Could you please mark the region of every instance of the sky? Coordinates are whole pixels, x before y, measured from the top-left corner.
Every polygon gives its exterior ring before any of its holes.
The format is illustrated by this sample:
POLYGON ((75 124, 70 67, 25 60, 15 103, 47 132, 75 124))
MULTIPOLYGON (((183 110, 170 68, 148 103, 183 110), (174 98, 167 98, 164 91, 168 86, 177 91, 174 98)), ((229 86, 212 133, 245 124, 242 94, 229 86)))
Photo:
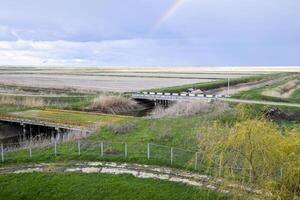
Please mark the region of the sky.
POLYGON ((300 65, 300 1, 296 0, 83 0, 0 0, 0 65, 37 65, 104 66, 243 66, 292 66, 300 65))

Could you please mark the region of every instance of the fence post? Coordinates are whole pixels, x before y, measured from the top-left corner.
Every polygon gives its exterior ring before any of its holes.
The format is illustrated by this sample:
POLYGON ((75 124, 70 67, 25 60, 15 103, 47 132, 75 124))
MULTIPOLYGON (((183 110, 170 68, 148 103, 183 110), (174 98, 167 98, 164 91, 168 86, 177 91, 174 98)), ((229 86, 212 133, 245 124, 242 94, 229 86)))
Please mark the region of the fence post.
POLYGON ((55 139, 54 144, 54 154, 56 158, 57 155, 57 144, 55 139))
POLYGON ((148 143, 147 148, 147 157, 149 161, 150 159, 150 143, 148 143))
POLYGON ((251 184, 252 181, 252 167, 250 165, 249 172, 249 180, 251 184))
POLYGON ((82 155, 81 154, 80 141, 79 139, 77 144, 78 148, 78 156, 82 155))
POLYGON ((124 143, 125 147, 124 145, 125 150, 124 148, 125 152, 124 150, 125 155, 125 159, 126 157, 127 159, 128 153, 127 143, 124 143))
POLYGON ((102 158, 104 155, 104 151, 103 150, 104 146, 103 148, 104 145, 102 141, 100 144, 100 154, 102 158))
POLYGON ((198 162, 198 152, 196 152, 195 155, 195 170, 197 170, 198 166, 197 168, 198 162))
POLYGON ((31 140, 29 143, 29 157, 31 160, 32 156, 32 152, 31 142, 31 140))
POLYGON ((280 176, 282 179, 283 175, 283 168, 280 168, 280 176))
POLYGON ((3 163, 4 161, 4 148, 2 143, 1 145, 1 159, 3 163))
POLYGON ((173 165, 173 147, 171 147, 170 157, 171 165, 173 165))
POLYGON ((219 165, 219 177, 221 177, 222 173, 222 160, 220 156, 219 165))

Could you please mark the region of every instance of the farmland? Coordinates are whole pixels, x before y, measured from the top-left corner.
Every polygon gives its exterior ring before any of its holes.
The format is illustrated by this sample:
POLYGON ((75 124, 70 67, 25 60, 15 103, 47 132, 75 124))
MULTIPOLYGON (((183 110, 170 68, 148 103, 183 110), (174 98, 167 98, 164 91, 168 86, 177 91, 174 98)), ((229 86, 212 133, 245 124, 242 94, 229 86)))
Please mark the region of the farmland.
MULTIPOLYGON (((211 70, 173 69, 170 74, 164 69, 101 69, 97 68, 71 69, 66 68, 58 69, 16 68, 1 71, 0 100, 0 117, 20 120, 20 125, 3 123, 9 125, 22 127, 28 135, 23 136, 15 143, 4 143, 3 166, 31 163, 47 163, 51 165, 58 162, 67 163, 73 161, 112 161, 120 163, 138 163, 153 166, 192 171, 209 177, 213 180, 218 177, 222 182, 208 195, 206 189, 151 179, 141 180, 135 177, 98 174, 91 176, 87 174, 41 173, 13 175, 1 175, 0 179, 7 182, 0 197, 16 187, 16 179, 22 176, 23 184, 36 178, 53 186, 52 178, 64 185, 77 184, 74 180, 86 182, 91 181, 100 187, 118 187, 131 190, 128 186, 128 180, 148 189, 142 192, 147 196, 153 195, 152 190, 157 190, 154 185, 165 187, 165 195, 175 192, 171 189, 177 187, 176 191, 187 190, 180 198, 196 198, 215 199, 218 192, 232 184, 238 182, 254 189, 258 187, 276 194, 278 186, 282 191, 281 198, 297 196, 293 190, 298 190, 293 181, 297 182, 298 171, 293 168, 298 165, 297 142, 299 138, 299 109, 268 105, 247 105, 238 103, 238 99, 249 100, 299 103, 299 91, 298 87, 285 87, 298 75, 279 71, 272 72, 265 70, 252 71, 247 68, 236 71, 211 70), (127 116, 135 109, 143 109, 149 102, 137 102, 128 92, 141 90, 165 92, 185 92, 191 88, 198 89, 208 94, 228 94, 228 78, 230 78, 230 97, 237 101, 228 103, 218 99, 187 102, 171 102, 169 106, 150 103, 151 109, 140 116, 127 116), (59 125, 91 128, 89 134, 60 139, 59 125), (268 96, 263 92, 278 87, 294 89, 287 98, 268 96), (251 134, 251 141, 256 148, 252 148, 244 138, 247 134, 251 134), (277 182, 277 186, 268 189, 266 180, 277 182), (44 134, 44 141, 39 141, 39 131, 44 134), (34 123, 25 126, 21 124, 41 121, 42 125, 34 123), (54 123, 58 128, 53 127, 45 128, 48 124, 54 123), (38 131, 31 140, 31 131, 38 131), (56 133, 56 136, 47 137, 47 133, 56 133), (285 188, 288 179, 291 187, 285 188), (248 157, 248 152, 252 152, 253 157, 248 157), (100 183, 100 179, 108 181, 100 183), (257 139, 263 136, 263 140, 257 139)), ((19 190, 28 196, 29 190, 19 190)), ((84 188, 82 195, 88 193, 87 187, 84 188)), ((95 186, 90 186, 90 191, 96 191, 95 186)), ((231 195, 236 195, 236 191, 230 191, 231 195)), ((77 186, 69 194, 77 191, 77 186)), ((118 198, 122 193, 114 193, 118 198)), ((34 196, 39 197, 37 193, 30 193, 34 196)), ((44 194, 49 196, 49 190, 44 194)), ((249 199, 254 194, 250 192, 249 199)), ((138 195, 134 199, 141 199, 138 195)))

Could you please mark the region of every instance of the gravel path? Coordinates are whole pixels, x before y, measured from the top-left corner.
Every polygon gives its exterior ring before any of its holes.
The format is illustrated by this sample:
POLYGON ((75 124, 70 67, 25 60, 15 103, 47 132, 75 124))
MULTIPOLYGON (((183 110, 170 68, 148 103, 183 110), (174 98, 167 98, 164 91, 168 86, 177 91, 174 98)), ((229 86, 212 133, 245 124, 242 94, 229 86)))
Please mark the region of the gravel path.
POLYGON ((250 100, 237 99, 229 98, 219 98, 219 100, 230 102, 241 103, 252 104, 269 105, 279 106, 296 107, 300 107, 300 104, 292 103, 276 102, 266 101, 250 100))
MULTIPOLYGON (((283 77, 279 77, 270 79, 265 79, 258 81, 254 81, 246 83, 243 83, 235 85, 230 86, 229 95, 232 95, 242 91, 244 91, 257 88, 275 83, 279 81, 282 81, 290 78, 290 76, 281 76, 283 77)), ((228 87, 221 87, 219 88, 213 89, 205 91, 207 94, 224 95, 228 95, 228 87)))

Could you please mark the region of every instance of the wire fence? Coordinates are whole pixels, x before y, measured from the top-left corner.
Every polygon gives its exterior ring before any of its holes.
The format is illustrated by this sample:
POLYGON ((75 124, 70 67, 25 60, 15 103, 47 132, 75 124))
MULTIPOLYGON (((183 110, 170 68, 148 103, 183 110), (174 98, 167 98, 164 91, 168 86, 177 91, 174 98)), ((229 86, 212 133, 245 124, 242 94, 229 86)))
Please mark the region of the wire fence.
MULTIPOLYGON (((223 160, 209 160, 200 152, 191 151, 179 148, 149 143, 131 143, 121 142, 99 141, 78 140, 61 143, 59 143, 55 140, 50 142, 41 144, 33 144, 30 142, 3 144, 1 144, 1 159, 2 163, 7 163, 31 161, 49 161, 58 159, 83 160, 102 160, 125 161, 133 161, 143 163, 148 163, 197 171, 209 175, 216 177, 224 177, 245 182, 252 182, 253 176, 251 168, 244 168, 236 166, 232 166, 221 162, 223 160)), ((275 174, 276 177, 282 177, 284 171, 280 168, 275 174)))

